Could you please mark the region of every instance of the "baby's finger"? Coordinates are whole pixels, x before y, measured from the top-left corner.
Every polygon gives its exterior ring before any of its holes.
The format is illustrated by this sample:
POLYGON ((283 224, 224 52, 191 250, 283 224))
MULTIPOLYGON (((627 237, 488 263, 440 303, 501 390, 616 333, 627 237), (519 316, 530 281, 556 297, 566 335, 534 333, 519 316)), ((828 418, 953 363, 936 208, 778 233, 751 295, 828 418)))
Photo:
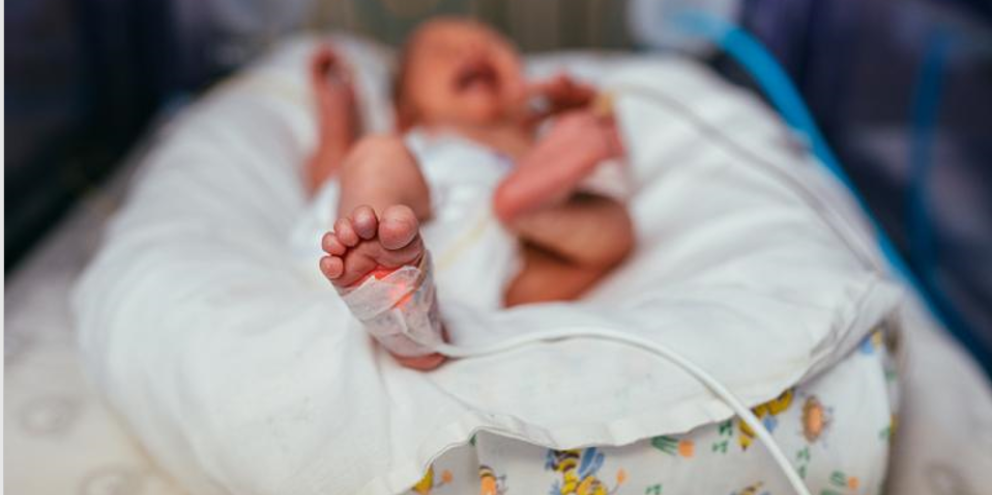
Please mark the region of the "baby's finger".
POLYGON ((311 58, 312 68, 313 69, 312 73, 314 76, 325 77, 337 62, 337 56, 331 47, 324 45, 320 45, 315 50, 311 58))
POLYGON ((605 138, 608 150, 608 157, 612 158, 624 156, 626 153, 626 149, 623 143, 621 134, 615 119, 611 116, 606 118, 603 127, 603 134, 605 138))
POLYGON ((543 79, 526 83, 526 94, 531 97, 538 96, 550 96, 555 92, 559 91, 564 81, 564 74, 559 74, 551 78, 543 79))

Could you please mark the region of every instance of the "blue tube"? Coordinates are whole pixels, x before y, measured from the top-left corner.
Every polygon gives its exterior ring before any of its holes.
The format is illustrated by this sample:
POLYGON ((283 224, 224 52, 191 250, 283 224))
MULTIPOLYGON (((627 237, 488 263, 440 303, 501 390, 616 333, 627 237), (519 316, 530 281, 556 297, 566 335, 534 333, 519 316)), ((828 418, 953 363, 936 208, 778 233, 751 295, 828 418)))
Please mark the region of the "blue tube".
POLYGON ((932 287, 936 281, 936 257, 933 236, 930 228, 932 221, 929 214, 927 185, 931 176, 932 160, 932 147, 939 111, 942 88, 942 76, 945 60, 951 44, 951 37, 945 32, 939 29, 930 36, 915 90, 914 103, 912 110, 912 133, 909 168, 910 172, 909 204, 907 210, 907 222, 910 244, 910 257, 915 261, 922 278, 932 287))
POLYGON ((894 271, 918 294, 932 314, 975 356, 988 374, 992 377, 992 358, 969 329, 963 319, 947 309, 951 306, 937 295, 939 291, 931 291, 909 267, 843 168, 820 131, 799 93, 783 69, 761 43, 741 28, 718 17, 702 12, 689 11, 675 17, 674 26, 687 34, 704 38, 718 46, 748 72, 757 83, 788 125, 807 140, 813 153, 835 178, 845 186, 866 215, 874 231, 880 250, 894 271))
POLYGON ((769 52, 754 38, 744 30, 726 21, 702 12, 687 12, 675 17, 676 26, 689 34, 700 36, 716 44, 742 66, 756 81, 789 126, 806 138, 812 149, 813 154, 819 158, 836 177, 850 189, 853 189, 853 184, 843 169, 819 130, 805 104, 786 73, 769 52))

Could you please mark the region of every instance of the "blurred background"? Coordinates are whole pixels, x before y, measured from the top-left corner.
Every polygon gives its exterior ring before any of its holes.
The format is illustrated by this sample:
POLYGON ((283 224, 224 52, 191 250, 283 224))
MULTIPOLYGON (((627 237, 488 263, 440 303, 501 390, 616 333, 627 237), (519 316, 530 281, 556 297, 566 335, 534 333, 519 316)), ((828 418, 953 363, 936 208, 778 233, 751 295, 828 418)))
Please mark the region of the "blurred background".
POLYGON ((666 23, 675 7, 698 6, 741 25, 763 41, 795 82, 834 149, 879 218, 973 352, 988 366, 992 352, 992 3, 987 0, 673 0, 57 0, 9 0, 5 2, 6 204, 5 233, 6 273, 10 273, 39 240, 88 192, 100 187, 159 114, 178 107, 291 32, 340 29, 396 45, 422 18, 443 13, 476 16, 499 28, 529 52, 571 48, 626 49, 644 52, 685 48, 738 84, 752 85, 745 73, 719 54, 669 35, 666 23))

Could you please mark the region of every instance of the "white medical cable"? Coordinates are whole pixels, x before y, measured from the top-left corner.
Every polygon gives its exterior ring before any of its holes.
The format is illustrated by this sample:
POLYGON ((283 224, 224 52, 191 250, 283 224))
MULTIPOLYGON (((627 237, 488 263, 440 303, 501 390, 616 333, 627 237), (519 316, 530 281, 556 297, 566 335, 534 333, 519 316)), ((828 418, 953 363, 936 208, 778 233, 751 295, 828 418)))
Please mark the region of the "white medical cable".
POLYGON ((629 95, 642 97, 677 113, 698 130, 703 136, 724 147, 728 153, 744 157, 794 186, 794 190, 818 213, 828 228, 832 229, 839 240, 847 246, 851 253, 858 257, 866 268, 884 275, 886 270, 879 260, 869 256, 871 242, 863 236, 858 228, 846 222, 842 213, 838 213, 830 204, 820 199, 804 182, 769 160, 765 159, 746 147, 735 141, 676 98, 656 88, 635 84, 626 83, 614 86, 606 93, 608 97, 629 95))
POLYGON ((506 339, 490 345, 468 348, 455 346, 448 344, 434 344, 434 349, 445 356, 457 358, 475 357, 506 352, 516 348, 543 342, 566 339, 587 338, 606 340, 631 346, 658 356, 679 367, 708 388, 715 395, 730 407, 733 412, 752 429, 756 436, 766 447, 798 495, 811 495, 803 481, 764 425, 744 403, 714 377, 689 360, 661 344, 608 328, 588 326, 577 327, 557 328, 506 339))

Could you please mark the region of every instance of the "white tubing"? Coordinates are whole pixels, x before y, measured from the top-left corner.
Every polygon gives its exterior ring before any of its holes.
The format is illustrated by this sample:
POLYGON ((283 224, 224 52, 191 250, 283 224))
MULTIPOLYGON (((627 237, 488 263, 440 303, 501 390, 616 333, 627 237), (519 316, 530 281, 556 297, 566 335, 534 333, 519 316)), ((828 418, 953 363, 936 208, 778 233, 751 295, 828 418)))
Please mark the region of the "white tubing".
POLYGON ((754 431, 755 435, 766 447, 796 493, 800 495, 810 495, 809 490, 762 422, 754 415, 750 409, 727 388, 700 367, 670 349, 651 341, 610 329, 599 327, 569 327, 554 329, 527 334, 505 340, 491 345, 472 348, 464 348, 442 343, 433 346, 435 351, 447 356, 455 358, 475 357, 506 352, 516 348, 537 343, 564 339, 589 338, 610 341, 628 345, 650 353, 669 361, 685 371, 701 383, 722 400, 754 431))

